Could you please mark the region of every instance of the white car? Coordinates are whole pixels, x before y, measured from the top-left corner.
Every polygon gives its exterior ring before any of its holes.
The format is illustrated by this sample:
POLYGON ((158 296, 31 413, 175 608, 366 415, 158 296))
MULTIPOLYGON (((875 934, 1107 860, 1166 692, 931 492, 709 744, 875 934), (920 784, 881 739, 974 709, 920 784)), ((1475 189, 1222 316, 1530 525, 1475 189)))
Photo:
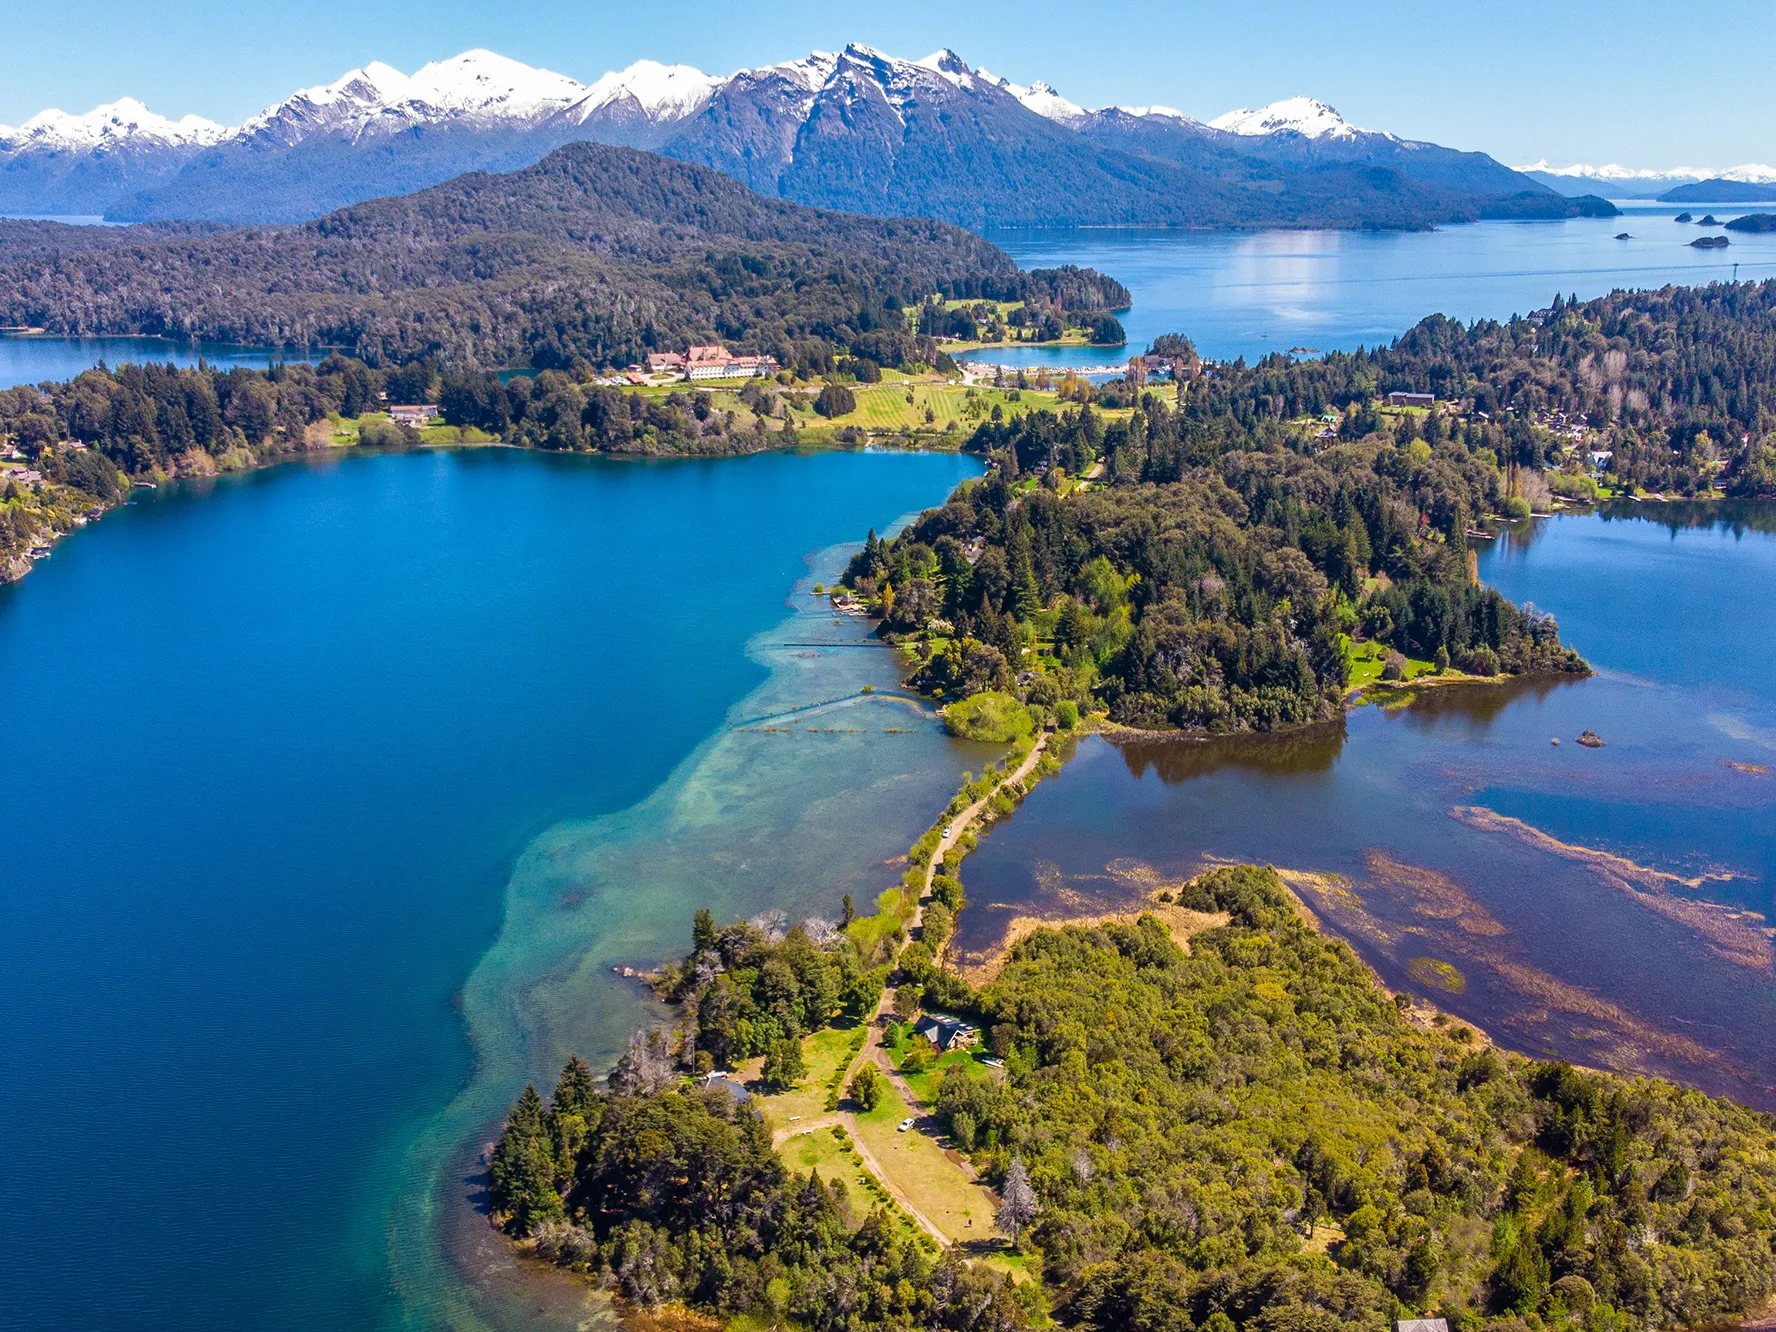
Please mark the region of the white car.
POLYGON ((953 824, 944 826, 942 832, 942 836, 947 839, 953 836, 955 830, 953 824))
POLYGON ((915 1119, 910 1117, 900 1122, 897 1131, 904 1133, 909 1131, 915 1123, 915 1119))

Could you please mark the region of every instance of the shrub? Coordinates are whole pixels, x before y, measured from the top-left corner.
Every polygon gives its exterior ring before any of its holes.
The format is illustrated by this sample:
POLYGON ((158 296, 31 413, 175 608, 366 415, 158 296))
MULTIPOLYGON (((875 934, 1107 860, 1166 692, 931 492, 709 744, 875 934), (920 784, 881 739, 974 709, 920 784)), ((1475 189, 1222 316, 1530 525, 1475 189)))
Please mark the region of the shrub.
POLYGON ((1029 736, 1034 728, 1029 710, 1013 696, 997 691, 985 691, 971 696, 949 706, 945 714, 946 728, 955 736, 990 743, 1009 743, 1029 736))
POLYGON ((1400 681, 1404 679, 1407 666, 1406 658, 1397 651, 1390 651, 1385 660, 1382 673, 1382 679, 1388 681, 1400 681))
POLYGON ((1532 510, 1528 501, 1520 496, 1515 496, 1507 499, 1504 504, 1504 512, 1507 517, 1516 520, 1528 518, 1531 514, 1532 510))
POLYGON ((1494 676, 1500 674, 1501 666, 1498 655, 1492 648, 1482 645, 1465 653, 1460 660, 1460 668, 1467 673, 1482 676, 1494 676))
POLYGON ((1071 730, 1078 724, 1079 714, 1077 705, 1073 700, 1065 699, 1056 704, 1055 713, 1058 728, 1064 731, 1071 730))
POLYGON ((360 446, 397 448, 419 443, 418 433, 411 428, 381 416, 367 416, 360 421, 358 438, 360 446))

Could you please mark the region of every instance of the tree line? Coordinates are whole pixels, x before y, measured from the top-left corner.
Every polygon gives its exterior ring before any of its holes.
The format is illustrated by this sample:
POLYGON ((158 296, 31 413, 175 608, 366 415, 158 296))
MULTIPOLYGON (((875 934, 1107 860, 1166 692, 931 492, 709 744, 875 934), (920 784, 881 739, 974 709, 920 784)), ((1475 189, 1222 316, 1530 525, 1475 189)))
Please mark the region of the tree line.
POLYGON ((491 1161, 491 1197, 501 1223, 546 1258, 588 1274, 640 1306, 676 1301, 723 1316, 752 1313, 823 1329, 1077 1327, 1119 1332, 1382 1332, 1394 1316, 1444 1315, 1465 1332, 1609 1332, 1718 1323, 1759 1307, 1776 1287, 1776 1125, 1770 1117, 1656 1080, 1585 1072, 1493 1051, 1460 1024, 1410 1022, 1346 944, 1324 938, 1303 921, 1273 870, 1218 869, 1161 898, 1223 919, 1181 948, 1159 919, 1040 931, 1016 945, 1001 973, 977 993, 962 986, 944 1002, 982 1024, 1006 1074, 998 1083, 946 1070, 935 1109, 952 1138, 1002 1192, 1001 1227, 1040 1279, 1016 1286, 899 1238, 883 1212, 860 1213, 841 1185, 790 1175, 770 1148, 771 1128, 725 1088, 686 1080, 710 1052, 702 1006, 724 976, 755 1008, 762 997, 783 1031, 844 1010, 838 961, 826 982, 796 952, 831 953, 842 932, 819 922, 785 934, 769 921, 718 929, 699 912, 691 953, 660 978, 685 1007, 677 1035, 639 1033, 599 1090, 586 1063, 571 1058, 547 1103, 530 1087, 514 1106, 491 1161))
POLYGON ((914 680, 947 699, 984 690, 1032 689, 1106 707, 1115 721, 1147 728, 1266 730, 1335 716, 1350 674, 1342 639, 1358 633, 1407 654, 1481 674, 1584 670, 1550 618, 1514 606, 1470 577, 1467 534, 1473 521, 1504 506, 1505 478, 1483 435, 1413 417, 1322 446, 1272 418, 1243 416, 1224 394, 1195 395, 1180 409, 1146 393, 1128 417, 1110 420, 1087 406, 982 424, 969 446, 988 455, 990 471, 887 542, 871 536, 842 579, 871 600, 891 634, 907 635, 922 661, 914 680), (1101 462, 1105 483, 1063 498, 1054 487, 1101 462), (1041 651, 1056 668, 1036 679, 1027 670, 1041 651))
POLYGON ((0 222, 0 321, 68 334, 135 333, 301 349, 338 347, 374 365, 395 365, 429 355, 450 366, 568 369, 579 359, 595 366, 624 365, 650 352, 721 339, 745 351, 772 353, 805 338, 845 347, 877 326, 901 329, 900 310, 928 296, 1031 301, 1064 310, 1105 310, 1128 301, 1126 289, 1094 272, 1072 268, 1025 274, 999 249, 953 226, 914 219, 879 219, 827 212, 761 196, 715 171, 631 150, 578 142, 507 176, 473 173, 416 194, 358 204, 300 226, 231 228, 162 226, 116 230, 0 222), (886 326, 864 312, 893 311, 886 326))

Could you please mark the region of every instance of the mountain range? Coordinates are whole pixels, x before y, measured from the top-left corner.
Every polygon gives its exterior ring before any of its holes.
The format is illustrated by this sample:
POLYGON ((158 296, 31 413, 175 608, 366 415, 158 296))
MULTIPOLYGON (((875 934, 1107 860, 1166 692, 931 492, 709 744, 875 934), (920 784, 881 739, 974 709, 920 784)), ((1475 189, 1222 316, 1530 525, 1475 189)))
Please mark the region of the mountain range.
POLYGON ((978 229, 1018 225, 1318 226, 1415 228, 1484 217, 1555 217, 1610 210, 1601 200, 1574 200, 1487 157, 1355 128, 1324 103, 1298 98, 1201 122, 1165 106, 1080 108, 1043 83, 1024 86, 972 68, 948 50, 912 62, 856 45, 726 77, 645 60, 586 84, 485 51, 469 51, 408 75, 378 62, 292 96, 233 128, 191 116, 174 122, 127 98, 79 116, 48 110, 15 129, 0 127, 0 213, 104 215, 113 220, 183 219, 249 223, 296 221, 370 198, 418 190, 470 170, 509 171, 577 139, 640 148, 720 170, 760 192, 816 206, 888 216, 923 215, 978 229))
POLYGON ((1617 164, 1554 166, 1544 160, 1519 169, 1522 174, 1567 196, 1596 195, 1614 199, 1648 199, 1684 203, 1742 203, 1776 199, 1776 167, 1754 163, 1728 168, 1679 167, 1667 170, 1632 169, 1617 164))

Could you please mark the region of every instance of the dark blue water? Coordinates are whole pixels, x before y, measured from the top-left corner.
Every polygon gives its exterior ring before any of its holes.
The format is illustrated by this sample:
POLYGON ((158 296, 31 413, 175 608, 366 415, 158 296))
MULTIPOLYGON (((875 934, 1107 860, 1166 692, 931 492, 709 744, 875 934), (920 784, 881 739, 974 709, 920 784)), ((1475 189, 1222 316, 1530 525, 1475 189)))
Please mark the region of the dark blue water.
POLYGON ((1776 670, 1776 506, 1715 511, 1675 506, 1556 518, 1522 529, 1481 554, 1480 575, 1511 597, 1557 614, 1565 637, 1599 669, 1595 678, 1432 690, 1408 707, 1362 707, 1337 726, 1271 739, 1114 745, 1094 738, 965 864, 960 946, 984 955, 1011 917, 1130 906, 1159 880, 1182 879, 1219 860, 1270 862, 1295 873, 1300 895, 1392 984, 1419 993, 1519 1049, 1622 1069, 1663 1073, 1765 1108, 1776 1108, 1776 985, 1768 935, 1776 917, 1776 670), (1460 994, 1424 982, 1424 960, 1454 965, 1465 980, 1460 994), (1573 743, 1588 728, 1607 741, 1601 750, 1573 743))
MULTIPOLYGON (((1121 280, 1132 292, 1135 305, 1120 317, 1128 333, 1128 348, 984 349, 970 358, 1006 365, 1094 366, 1126 359, 1164 332, 1185 332, 1206 358, 1249 360, 1295 348, 1347 351, 1388 342, 1434 311, 1459 319, 1502 318, 1547 306, 1556 292, 1588 299, 1619 289, 1776 276, 1776 235, 1733 235, 1729 249, 1702 251, 1688 245, 1698 236, 1723 232, 1673 222, 1680 206, 1626 202, 1620 218, 1528 223, 1487 222, 1414 233, 1333 231, 1175 232, 1155 230, 1063 229, 994 232, 989 237, 1027 269, 1073 263, 1096 268, 1121 280)), ((1716 210, 1723 219, 1751 210, 1716 210)))
POLYGON ((319 361, 326 353, 205 342, 181 342, 155 337, 116 336, 69 338, 35 335, 0 334, 0 388, 69 380, 103 363, 114 368, 127 363, 173 364, 190 369, 202 363, 226 369, 237 367, 264 369, 276 361, 290 363, 319 361))
MULTIPOLYGON (((467 1083, 472 1063, 459 992, 502 926, 513 863, 552 824, 624 810, 656 789, 773 670, 746 644, 778 621, 810 553, 939 500, 977 465, 956 456, 847 453, 702 462, 631 463, 494 452, 356 458, 160 490, 78 534, 0 598, 0 770, 8 775, 0 888, 8 977, 0 992, 0 1109, 9 1155, 0 1183, 0 1326, 24 1328, 369 1328, 408 1322, 431 1295, 397 1288, 391 1246, 392 1213, 413 1173, 413 1143, 467 1083)), ((933 773, 883 801, 883 836, 904 847, 954 775, 901 737, 900 762, 933 773)), ((526 1061, 484 1036, 480 1058, 522 1081, 526 1061)), ((669 912, 676 928, 709 884, 688 875, 669 912)), ((842 844, 827 859, 839 879, 854 868, 842 844)), ((868 667, 892 686, 893 663, 877 652, 868 667)), ((826 774, 827 795, 844 790, 844 765, 826 774)), ((868 836, 854 854, 882 858, 868 836)))

